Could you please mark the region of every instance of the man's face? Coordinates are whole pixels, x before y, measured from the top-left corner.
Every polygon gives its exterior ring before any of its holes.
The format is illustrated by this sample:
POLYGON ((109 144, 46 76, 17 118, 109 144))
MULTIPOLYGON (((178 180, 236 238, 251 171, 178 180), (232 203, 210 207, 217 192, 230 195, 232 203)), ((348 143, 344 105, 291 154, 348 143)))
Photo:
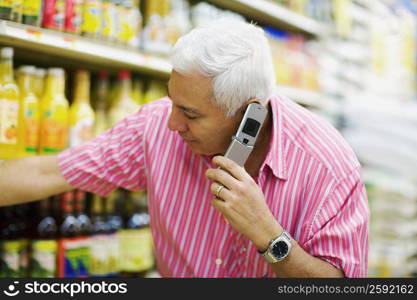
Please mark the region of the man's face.
POLYGON ((223 111, 212 103, 212 83, 210 78, 204 77, 199 75, 185 76, 173 71, 168 84, 169 96, 172 102, 172 111, 168 123, 169 130, 177 131, 194 153, 207 155, 222 154, 227 150, 231 137, 236 131, 243 115, 240 110, 234 117, 228 118, 225 116, 223 111))

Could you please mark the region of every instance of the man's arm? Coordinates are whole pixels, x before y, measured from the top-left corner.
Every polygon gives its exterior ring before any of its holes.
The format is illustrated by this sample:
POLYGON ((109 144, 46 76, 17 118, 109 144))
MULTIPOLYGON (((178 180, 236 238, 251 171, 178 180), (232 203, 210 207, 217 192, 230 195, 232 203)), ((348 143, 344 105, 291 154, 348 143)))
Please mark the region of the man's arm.
MULTIPOLYGON (((281 235, 283 229, 272 214, 265 202, 263 194, 261 189, 243 169, 232 161, 224 157, 218 156, 213 159, 213 163, 221 167, 221 169, 208 169, 206 172, 206 177, 214 181, 211 187, 211 191, 216 196, 220 182, 224 187, 219 195, 222 199, 213 198, 212 203, 213 207, 220 211, 231 226, 251 240, 258 250, 266 250, 271 240, 281 235)), ((270 265, 278 277, 343 277, 346 275, 331 264, 312 255, 306 252, 299 246, 295 240, 292 240, 292 249, 289 255, 282 261, 270 265)))
POLYGON ((55 154, 50 156, 39 156, 23 158, 0 162, 0 206, 17 204, 41 199, 73 189, 67 182, 61 173, 58 164, 58 160, 55 154))

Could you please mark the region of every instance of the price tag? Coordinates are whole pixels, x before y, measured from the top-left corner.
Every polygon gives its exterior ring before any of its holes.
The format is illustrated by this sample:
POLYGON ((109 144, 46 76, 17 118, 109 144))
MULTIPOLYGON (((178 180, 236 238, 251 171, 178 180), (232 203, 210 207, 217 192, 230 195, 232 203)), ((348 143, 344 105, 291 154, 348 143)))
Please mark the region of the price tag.
POLYGON ((42 33, 40 31, 33 29, 26 29, 26 36, 28 40, 35 41, 39 42, 40 41, 42 37, 42 33))

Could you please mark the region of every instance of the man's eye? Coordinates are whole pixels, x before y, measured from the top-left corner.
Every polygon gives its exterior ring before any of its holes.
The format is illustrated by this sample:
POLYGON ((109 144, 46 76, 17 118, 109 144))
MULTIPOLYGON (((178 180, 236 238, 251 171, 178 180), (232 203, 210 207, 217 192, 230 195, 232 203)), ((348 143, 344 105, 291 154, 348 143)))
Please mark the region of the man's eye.
POLYGON ((192 120, 196 119, 196 117, 190 116, 186 114, 184 114, 187 119, 192 120))

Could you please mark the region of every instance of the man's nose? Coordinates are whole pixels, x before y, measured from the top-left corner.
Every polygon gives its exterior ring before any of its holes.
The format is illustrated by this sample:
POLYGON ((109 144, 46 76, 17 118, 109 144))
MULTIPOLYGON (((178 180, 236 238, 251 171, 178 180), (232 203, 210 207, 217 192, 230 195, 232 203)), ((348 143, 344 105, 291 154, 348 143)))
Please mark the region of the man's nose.
POLYGON ((168 122, 168 128, 173 131, 183 132, 187 131, 188 128, 187 127, 186 121, 182 115, 181 117, 181 113, 173 108, 170 115, 168 122))

